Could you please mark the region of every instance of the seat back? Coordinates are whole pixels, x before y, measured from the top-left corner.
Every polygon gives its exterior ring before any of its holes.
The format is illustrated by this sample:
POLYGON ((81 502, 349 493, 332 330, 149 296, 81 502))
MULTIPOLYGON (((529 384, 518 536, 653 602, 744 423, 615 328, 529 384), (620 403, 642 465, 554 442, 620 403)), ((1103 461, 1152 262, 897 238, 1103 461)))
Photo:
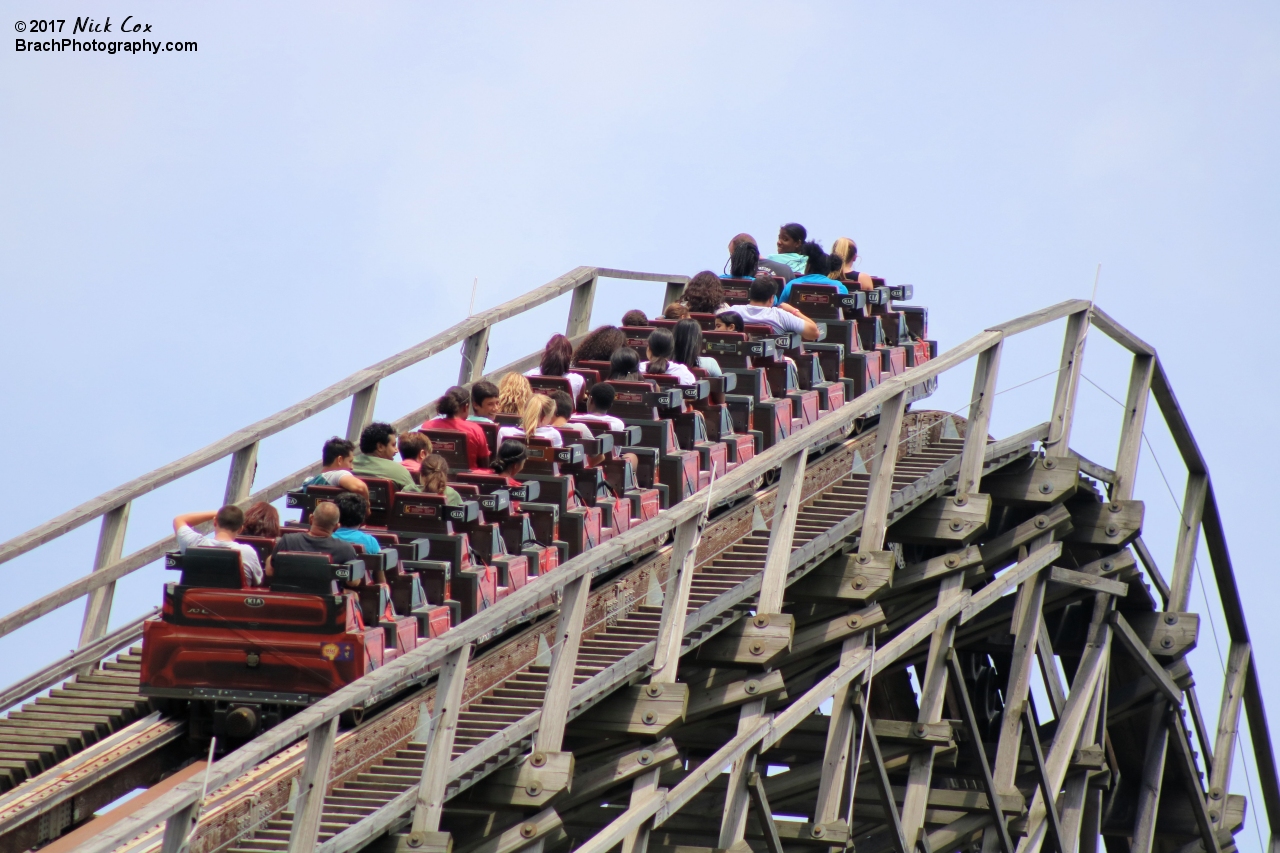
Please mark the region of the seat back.
POLYGON ((420 431, 430 439, 433 452, 438 454, 445 459, 451 470, 466 470, 471 467, 468 444, 468 436, 461 431, 438 429, 424 429, 420 431))
POLYGON ((535 393, 543 393, 549 396, 553 391, 562 391, 570 396, 570 400, 574 399, 573 387, 568 379, 563 376, 528 376, 528 380, 535 393))
POLYGON ((705 399, 709 395, 710 387, 709 383, 704 380, 698 380, 694 385, 682 384, 677 377, 667 374, 643 374, 644 378, 655 382, 660 389, 675 389, 681 392, 681 402, 691 404, 699 400, 705 399))
POLYGON ((610 362, 605 361, 585 360, 575 365, 574 372, 578 372, 585 376, 587 371, 594 371, 595 375, 594 379, 591 383, 602 381, 606 381, 611 374, 612 367, 610 362))
POLYGON ((610 413, 616 417, 634 419, 655 420, 659 419, 658 407, 660 403, 662 408, 672 408, 671 394, 659 395, 655 394, 655 385, 648 381, 628 381, 612 380, 608 383, 615 389, 615 401, 610 413))
POLYGON ((521 426, 521 417, 519 414, 499 413, 494 416, 495 423, 501 426, 504 425, 521 426))
POLYGON ((568 371, 579 376, 583 379, 583 386, 584 394, 589 393, 592 387, 598 382, 603 379, 598 369, 591 367, 575 366, 568 371))
POLYGON ((460 506, 447 506, 445 496, 416 493, 401 493, 397 498, 397 503, 389 527, 398 531, 434 533, 453 533, 451 523, 468 524, 476 522, 479 517, 479 505, 472 501, 464 501, 460 506))
POLYGON ((261 564, 265 564, 266 559, 271 554, 274 549, 276 539, 271 537, 253 536, 240 535, 236 537, 236 541, 245 544, 250 545, 258 555, 261 564))
POLYGON ((537 481, 524 482, 520 487, 514 487, 509 484, 504 476, 497 474, 487 474, 475 472, 460 472, 454 476, 458 482, 475 484, 483 494, 492 494, 496 491, 505 490, 509 492, 511 500, 520 501, 534 501, 538 499, 539 493, 539 485, 537 481))
POLYGON ((664 328, 668 330, 673 330, 679 320, 675 320, 663 318, 654 318, 650 320, 650 324, 655 328, 664 328))
POLYGON ((495 455, 497 451, 498 441, 497 437, 501 424, 497 422, 477 422, 486 436, 486 442, 490 452, 491 457, 495 455))
POLYGON ((362 579, 365 575, 363 568, 358 562, 334 565, 327 554, 308 552, 279 552, 272 557, 273 575, 270 582, 271 591, 324 595, 335 595, 339 593, 338 581, 353 581, 362 579))
POLYGON ((746 304, 750 301, 748 292, 753 280, 745 278, 722 278, 721 283, 726 303, 732 306, 746 304))
POLYGON ((689 317, 699 323, 700 328, 705 332, 715 330, 715 314, 711 313, 691 312, 689 317))
POLYGON ((359 477, 369 488, 369 511, 365 524, 381 527, 386 527, 394 509, 396 490, 396 484, 389 479, 361 476, 359 477))
POLYGON ((814 284, 800 284, 792 283, 787 302, 812 319, 841 319, 841 309, 838 301, 839 293, 834 285, 814 284))
POLYGON ((235 589, 247 588, 244 579, 241 553, 238 549, 213 546, 188 548, 180 557, 165 562, 176 563, 172 568, 180 568, 182 575, 179 583, 184 586, 235 589))
POLYGON ((644 327, 629 327, 621 327, 626 337, 626 345, 636 349, 642 360, 644 360, 649 336, 657 328, 652 326, 644 327))

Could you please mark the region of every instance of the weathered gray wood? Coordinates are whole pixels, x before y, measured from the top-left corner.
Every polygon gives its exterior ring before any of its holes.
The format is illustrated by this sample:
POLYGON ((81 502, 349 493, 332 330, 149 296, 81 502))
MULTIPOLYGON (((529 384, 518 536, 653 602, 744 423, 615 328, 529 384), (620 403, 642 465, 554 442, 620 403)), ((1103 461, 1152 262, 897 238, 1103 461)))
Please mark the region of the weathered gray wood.
POLYGON ((826 560, 790 587, 787 593, 792 600, 803 601, 832 602, 839 601, 853 603, 864 602, 873 597, 895 580, 894 570, 895 558, 891 551, 875 551, 852 554, 839 553, 826 560))
POLYGON ((416 834, 421 841, 438 832, 447 781, 446 770, 451 758, 471 646, 465 643, 446 658, 440 668, 434 702, 432 731, 424 759, 421 777, 417 790, 411 837, 416 834))
POLYGON ((786 578, 789 568, 796 521, 799 511, 807 460, 807 451, 800 451, 782 463, 774 514, 770 526, 770 535, 757 611, 764 614, 780 613, 786 586, 786 578))
POLYGON ((571 338, 587 333, 590 328, 590 322, 598 278, 593 275, 589 280, 579 285, 574 289, 566 328, 566 336, 571 338))
POLYGON ((1175 708, 1168 716, 1168 737, 1174 748, 1176 764, 1183 778, 1185 790, 1192 805, 1192 811, 1199 829, 1206 853, 1220 853, 1214 822, 1215 817, 1221 816, 1220 812, 1212 816, 1205 800, 1204 792, 1201 788, 1199 772, 1179 710, 1175 708))
POLYGON ((1165 766, 1169 735, 1168 728, 1164 723, 1167 707, 1166 699, 1157 698, 1151 710, 1147 744, 1142 775, 1137 800, 1131 846, 1132 853, 1152 853, 1165 766))
MULTIPOLYGON (((841 687, 834 693, 814 814, 815 823, 823 824, 838 819, 842 807, 844 783, 849 774, 848 762, 853 734, 854 717, 852 705, 852 695, 856 681, 841 687)), ((865 632, 845 639, 841 652, 840 665, 851 665, 863 653, 867 640, 865 632)))
POLYGON ((1092 323, 1127 350, 1139 356, 1154 356, 1156 352, 1154 348, 1128 330, 1095 305, 1092 309, 1092 323))
POLYGON ((238 504, 249 496, 256 471, 259 442, 254 442, 241 448, 232 454, 229 473, 223 501, 224 505, 238 504))
POLYGON ((1178 611, 1187 610, 1196 554, 1198 547, 1204 507, 1209 485, 1208 474, 1189 474, 1183 502, 1174 561, 1169 587, 1170 591, 1169 601, 1166 609, 1178 611))
POLYGON ((1182 701, 1181 690, 1160 664, 1155 659, 1148 650, 1145 643, 1136 633, 1121 613, 1111 612, 1110 621, 1116 630, 1116 634, 1147 677, 1172 705, 1180 706, 1182 701))
POLYGON ((1125 583, 1095 576, 1091 574, 1080 572, 1059 567, 1054 567, 1050 574, 1050 580, 1056 583, 1103 592, 1118 597, 1124 597, 1127 593, 1129 587, 1125 583))
MULTIPOLYGON (((117 562, 121 555, 132 503, 128 502, 112 510, 103 516, 94 564, 94 571, 98 571, 117 562)), ((108 625, 114 594, 114 581, 93 590, 87 602, 78 647, 83 648, 104 636, 108 625)))
POLYGON ((776 660, 790 650, 794 631, 794 618, 791 614, 771 613, 757 607, 759 613, 739 620, 707 641, 699 647, 697 657, 699 661, 750 667, 766 667, 774 664, 776 660))
POLYGON ((1042 620, 1036 645, 1036 653, 1047 692, 1055 718, 1060 717, 1067 701, 1067 693, 1062 681, 1060 672, 1057 665, 1054 651, 1047 627, 1042 620))
POLYGON ((687 279, 683 280, 675 280, 668 282, 664 295, 663 305, 659 309, 659 316, 667 306, 682 299, 687 282, 687 279))
MULTIPOLYGON (((755 772, 757 753, 753 750, 737 758, 732 764, 727 787, 720 831, 718 847, 727 849, 744 839, 749 800, 748 779, 755 772)), ((739 736, 758 729, 766 718, 763 699, 742 706, 738 723, 739 736)))
POLYGON ((1134 632, 1151 654, 1166 658, 1182 657, 1196 646, 1200 621, 1199 614, 1169 611, 1149 613, 1132 613, 1128 620, 1134 632))
MULTIPOLYGON (((1037 640, 1043 627, 1042 608, 1046 583, 1041 572, 1023 583, 1018 590, 1014 613, 1021 614, 1020 622, 1014 626, 1015 634, 1008 685, 1004 693, 1006 707, 1017 708, 1026 700, 1030 687, 1037 640)), ((1020 714, 1008 713, 1002 716, 993 776, 999 792, 1013 791, 1022 738, 1021 733, 1022 720, 1020 714)))
POLYGON ((468 336, 463 343, 458 385, 467 386, 477 381, 484 373, 489 346, 490 327, 486 327, 468 336))
POLYGON ((694 565, 701 528, 705 521, 705 514, 699 513, 680 522, 674 532, 671 556, 671 565, 664 595, 663 608, 651 681, 655 683, 675 683, 684 633, 684 626, 694 574, 694 565))
POLYGON ((1209 798, 1218 803, 1219 810, 1229 788, 1236 743, 1239 732, 1239 720, 1248 672, 1252 664, 1251 645, 1247 643, 1232 643, 1229 651, 1209 777, 1209 798))
POLYGON ((976 493, 935 497, 894 522, 892 528, 895 541, 952 547, 967 544, 984 532, 990 519, 992 500, 989 495, 976 493))
POLYGON ((1080 460, 1074 456, 1058 457, 1049 456, 1036 459, 1029 469, 1009 472, 999 472, 983 480, 983 491, 998 502, 1022 506, 1049 505, 1059 503, 1073 495, 1078 488, 1080 467, 1080 460))
POLYGON ((374 382, 355 393, 352 398, 346 433, 346 439, 358 445, 361 431, 372 422, 375 407, 378 388, 378 382, 374 382))
POLYGON ((1160 571, 1154 559, 1141 536, 1137 536, 1131 544, 1147 572, 1148 576, 1167 605, 1171 594, 1168 582, 1160 571))
POLYGON ((290 832, 288 853, 310 853, 318 841, 323 805, 337 733, 338 719, 334 718, 328 725, 316 728, 308 735, 303 771, 299 781, 297 800, 293 804, 294 817, 290 832))
POLYGON ((575 724, 578 729, 611 734, 621 734, 644 738, 660 738, 683 721, 689 698, 688 684, 678 683, 653 683, 623 688, 576 720, 575 724))
MULTIPOLYGON (((1007 823, 1003 815, 1000 792, 992 773, 981 737, 970 737, 969 742, 973 751, 977 757, 987 801, 1003 853, 1013 853, 1013 846, 1007 830, 1007 823)), ((963 714, 963 720, 971 733, 978 733, 978 723, 958 659, 953 649, 949 649, 947 659, 953 694, 958 698, 963 714)))
POLYGON ((590 588, 591 575, 584 575, 565 589, 556 632, 556 641, 543 702, 534 749, 548 754, 561 751, 568 714, 570 697, 590 588))
POLYGON ((956 496, 966 495, 979 491, 991 416, 996 390, 1003 341, 998 341, 978 356, 968 418, 968 424, 956 489, 956 496))
POLYGON ((195 827, 201 805, 201 802, 193 802, 174 813, 165 821, 165 828, 162 840, 161 853, 182 853, 186 850, 190 834, 195 827))
POLYGON ((1068 317, 1050 424, 1049 437, 1045 444, 1046 455, 1059 456, 1066 455, 1069 444, 1085 343, 1089 325, 1089 311, 1083 308, 1068 317))
POLYGON ((882 406, 880 419, 876 434, 875 455, 871 470, 868 496, 864 510, 863 524, 858 553, 868 554, 883 548, 887 527, 886 517, 893 488, 893 475, 899 453, 901 425, 905 407, 905 391, 887 400, 882 406))
POLYGON ((760 774, 753 772, 748 778, 747 785, 751 800, 764 833, 765 845, 769 853, 784 853, 782 845, 760 774))
POLYGON ((1090 301, 1072 298, 1016 319, 989 327, 987 331, 1001 333, 1005 339, 1020 333, 1054 321, 1063 317, 1075 316, 1090 309, 1090 301))
POLYGON ((1128 500, 1132 498, 1143 437, 1143 432, 1155 360, 1154 355, 1138 354, 1133 359, 1124 419, 1122 423, 1120 442, 1115 469, 1115 479, 1112 500, 1128 500))
POLYGON ((1208 468, 1165 373, 1162 362, 1157 358, 1152 378, 1151 390, 1173 439, 1178 448, 1189 474, 1208 474, 1208 468))

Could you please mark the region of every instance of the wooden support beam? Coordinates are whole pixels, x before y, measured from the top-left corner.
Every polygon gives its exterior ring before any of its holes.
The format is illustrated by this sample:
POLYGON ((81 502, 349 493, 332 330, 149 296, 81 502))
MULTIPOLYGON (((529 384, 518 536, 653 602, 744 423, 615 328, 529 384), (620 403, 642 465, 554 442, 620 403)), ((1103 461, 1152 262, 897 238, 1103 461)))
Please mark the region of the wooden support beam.
POLYGON ((181 809, 175 813, 166 821, 161 848, 161 853, 184 853, 187 848, 191 832, 195 829, 202 803, 198 801, 181 809))
POLYGON ((968 740, 977 759, 982 773, 982 780, 987 796, 990 812, 1003 853, 1013 853, 1014 848, 1007 829, 1007 822, 1003 814, 1000 793, 994 778, 979 732, 977 720, 958 660, 953 648, 948 653, 948 666, 953 694, 957 697, 970 733, 968 740))
POLYGON ((1182 611, 1187 609, 1205 502, 1209 486, 1208 474, 1189 474, 1184 496, 1181 523, 1178 536, 1173 569, 1169 585, 1170 593, 1167 610, 1182 611))
POLYGON ((686 286, 687 281, 671 281, 667 283, 664 295, 663 305, 659 308, 658 313, 660 316, 667 306, 674 302, 678 302, 683 296, 686 286))
POLYGON ((565 587, 555 636, 556 640, 541 712, 538 731, 534 743, 535 752, 558 753, 562 747, 581 636, 590 590, 591 574, 588 573, 565 587))
POLYGON ((784 853, 782 845, 760 774, 752 771, 747 781, 747 788, 759 823, 764 834, 765 844, 768 853, 784 853))
POLYGON ((451 759, 471 648, 470 644, 464 644, 442 661, 438 677, 434 701, 432 734, 428 743, 417 793, 409 842, 415 846, 433 846, 449 843, 439 831, 440 818, 443 810, 448 776, 447 769, 451 759))
POLYGON ((1039 634, 1036 646, 1036 651, 1043 679, 1055 718, 1060 717, 1067 701, 1067 695, 1057 663, 1047 626, 1042 620, 1039 630, 1039 634))
POLYGON ((468 336, 463 343, 458 385, 463 386, 471 385, 483 376, 489 347, 490 327, 487 326, 468 336))
MULTIPOLYGON (((1009 679, 1004 695, 1006 707, 1017 708, 1024 702, 1029 694, 1037 640, 1044 627, 1042 611, 1046 582, 1042 571, 1019 586, 1014 609, 1015 614, 1021 614, 1021 622, 1016 626, 1009 679)), ((1021 747, 1021 715, 1005 713, 1002 717, 993 776, 1000 792, 1010 792, 1016 789, 1014 784, 1021 747)))
POLYGON ((1028 696, 1024 702, 1022 711, 1024 731, 1031 753, 1040 793, 1046 812, 1045 826, 1056 850, 1060 853, 1069 853, 1063 842, 1064 837, 1056 802, 1058 788, 1061 783, 1051 782, 1039 739, 1039 725, 1032 697, 1028 696))
POLYGON ((704 512, 679 522, 674 532, 669 573, 664 594, 663 607, 654 659, 651 683, 674 683, 676 679, 694 571, 694 566, 701 530, 706 517, 704 512))
POLYGON ((376 380, 353 394, 346 433, 346 439, 358 445, 361 431, 372 422, 379 384, 376 380))
POLYGON ((1182 700, 1181 690, 1167 672, 1151 654, 1142 640, 1134 631, 1122 614, 1117 611, 1111 613, 1110 620, 1116 630, 1116 634, 1146 676, 1171 704, 1180 708, 1182 700))
POLYGON ((1143 437, 1143 432, 1155 362, 1155 355, 1137 354, 1133 359, 1124 419, 1122 424, 1119 448, 1115 470, 1115 480, 1111 496, 1113 500, 1131 500, 1134 493, 1134 486, 1143 437))
POLYGON ((1171 705, 1168 714, 1168 736, 1174 747, 1175 761, 1183 778, 1187 795, 1192 805, 1192 811, 1199 829, 1206 853, 1221 853, 1217 840, 1217 830, 1222 824, 1223 808, 1211 813, 1200 785, 1200 775, 1182 719, 1180 708, 1171 705))
MULTIPOLYGON (((839 687, 833 696, 814 814, 814 823, 823 824, 836 820, 842 811, 844 784, 849 775, 848 763, 854 731, 854 717, 851 697, 856 690, 857 681, 839 687)), ((841 649, 840 665, 850 666, 862 655, 867 643, 866 631, 845 640, 841 649)))
POLYGON ((1169 734, 1165 721, 1168 701, 1162 697, 1157 697, 1151 710, 1149 730, 1142 775, 1135 812, 1135 817, 1130 849, 1132 853, 1150 853, 1154 848, 1154 838, 1159 802, 1161 797, 1169 734))
POLYGON ((1049 429, 1049 436, 1044 446, 1046 455, 1057 456, 1067 456, 1085 344, 1090 318, 1088 309, 1071 314, 1068 318, 1049 429))
POLYGON ((799 512, 807 463, 807 451, 802 450, 787 459, 782 463, 764 568, 760 594, 757 606, 757 613, 768 614, 780 614, 786 588, 796 521, 799 512))
POLYGON ((248 498, 251 493, 254 476, 256 472, 259 443, 255 441, 232 454, 227 483, 223 501, 224 505, 238 504, 248 498))
POLYGON ((956 489, 956 496, 968 495, 979 491, 985 457, 991 415, 996 389, 1003 339, 979 354, 976 365, 973 389, 969 410, 968 423, 956 489))
POLYGON ((864 512, 859 548, 859 554, 870 554, 883 548, 887 527, 887 514, 893 489, 893 476, 899 453, 901 426, 906 403, 905 392, 896 395, 883 403, 876 434, 875 453, 870 476, 869 490, 864 512))
POLYGON ((335 716, 328 724, 319 726, 308 735, 303 769, 298 785, 298 796, 293 805, 294 815, 290 831, 288 853, 311 853, 318 842, 325 792, 327 787, 339 720, 335 716))
POLYGON ((1149 578, 1156 587, 1165 603, 1167 608, 1171 593, 1169 583, 1160 571, 1153 556, 1140 535, 1131 543, 1139 558, 1147 572, 1149 578))
MULTIPOLYGON (((859 731, 865 731, 865 749, 870 750, 870 762, 880 797, 880 804, 889 824, 890 838, 897 853, 912 853, 913 848, 906 838, 899 811, 880 747, 873 725, 867 725, 864 717, 868 712, 860 692, 855 695, 853 706, 855 713, 855 725, 859 731)), ((856 808, 849 818, 849 825, 853 827, 856 814, 856 808)), ((858 763, 862 763, 863 757, 859 754, 858 763)))
MULTIPOLYGON (((755 772, 758 752, 753 749, 734 761, 729 776, 720 831, 718 847, 726 849, 743 840, 746 828, 747 809, 749 802, 747 783, 749 776, 755 772)), ((754 730, 765 716, 763 699, 746 704, 741 708, 737 730, 739 737, 754 730)))
POLYGON ((587 333, 590 328, 590 321, 598 278, 596 274, 589 279, 576 287, 573 292, 566 329, 566 336, 572 339, 587 333))
MULTIPOLYGON (((94 563, 94 572, 119 561, 121 555, 132 503, 127 502, 103 515, 94 563)), ((114 581, 92 591, 88 598, 78 647, 83 648, 105 636, 113 600, 115 585, 114 581)), ((95 664, 89 664, 79 670, 83 675, 96 668, 95 664)))
POLYGON ((1248 674, 1251 664, 1251 645, 1246 642, 1233 642, 1229 650, 1221 703, 1209 777, 1209 796, 1221 811, 1230 785, 1232 768, 1239 729, 1239 720, 1248 674))
POLYGON ((1085 573, 1060 567, 1053 567, 1050 572, 1049 580, 1056 583, 1083 589, 1091 590, 1122 598, 1127 595, 1128 587, 1125 583, 1108 579, 1085 573))

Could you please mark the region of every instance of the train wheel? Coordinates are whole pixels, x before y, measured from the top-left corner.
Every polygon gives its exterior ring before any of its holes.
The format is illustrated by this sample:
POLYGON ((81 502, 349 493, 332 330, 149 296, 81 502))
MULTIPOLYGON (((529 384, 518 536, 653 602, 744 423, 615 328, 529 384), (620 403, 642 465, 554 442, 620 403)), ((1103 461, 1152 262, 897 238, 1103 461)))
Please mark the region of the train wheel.
POLYGON ((340 727, 345 730, 357 727, 363 721, 365 710, 362 708, 353 708, 343 712, 340 716, 340 727))

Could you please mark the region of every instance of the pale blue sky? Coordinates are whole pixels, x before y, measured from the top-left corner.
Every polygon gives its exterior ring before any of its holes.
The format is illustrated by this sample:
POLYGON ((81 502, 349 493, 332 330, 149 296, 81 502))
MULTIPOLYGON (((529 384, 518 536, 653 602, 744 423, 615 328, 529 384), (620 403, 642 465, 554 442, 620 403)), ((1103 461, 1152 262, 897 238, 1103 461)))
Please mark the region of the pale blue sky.
MULTIPOLYGON (((161 39, 198 40, 198 53, 151 56, 17 53, 0 44, 0 304, 3 310, 0 440, 9 450, 10 489, 0 514, 0 540, 270 413, 462 319, 478 277, 477 307, 491 307, 580 264, 686 273, 722 266, 727 238, 746 229, 768 244, 782 221, 800 220, 826 245, 842 234, 860 242, 863 269, 915 287, 944 348, 991 324, 1068 297, 1088 297, 1100 262, 1099 304, 1158 348, 1213 471, 1257 648, 1277 646, 1268 491, 1280 468, 1266 438, 1277 413, 1269 359, 1276 289, 1268 283, 1276 234, 1280 13, 1273 4, 688 4, 210 4, 2 2, 7 33, 18 19, 137 16, 161 39)), ((14 606, 79 574, 91 556, 92 530, 49 552, 5 567, 14 606)), ((79 605, 0 642, 0 683, 73 645, 79 605)), ((224 467, 138 503, 129 545, 155 540, 175 512, 218 503, 224 467)), ((337 410, 264 449, 259 485, 301 465, 346 418, 337 410)), ((1075 445, 1102 463, 1112 462, 1120 409, 1086 383, 1075 445)), ((450 355, 383 389, 378 414, 393 418, 435 395, 457 370, 450 355)), ((1154 463, 1144 456, 1137 488, 1148 503, 1148 541, 1168 567, 1176 514, 1154 463)), ((1008 348, 1001 388, 1056 368, 1058 329, 1008 348)), ((1051 379, 1001 396, 994 430, 1005 434, 1046 416, 1051 379)), ((519 323, 495 345, 494 365, 532 349, 564 318, 561 304, 519 323)), ((1099 336, 1090 339, 1084 373, 1122 398, 1128 362, 1099 336)), ((659 292, 611 282, 598 301, 597 322, 615 321, 625 307, 658 308, 659 292)), ((148 570, 122 584, 116 614, 125 619, 157 600, 163 572, 148 570)), ((1207 714, 1217 717, 1216 651, 1207 623, 1193 658, 1207 714)), ((1184 472, 1161 429, 1150 437, 1180 501, 1184 472)), ((955 410, 968 399, 969 375, 946 379, 935 405, 955 410)), ((1280 669, 1266 656, 1260 665, 1271 710, 1280 709, 1280 669)), ((1258 847, 1250 825, 1240 846, 1258 847)))

